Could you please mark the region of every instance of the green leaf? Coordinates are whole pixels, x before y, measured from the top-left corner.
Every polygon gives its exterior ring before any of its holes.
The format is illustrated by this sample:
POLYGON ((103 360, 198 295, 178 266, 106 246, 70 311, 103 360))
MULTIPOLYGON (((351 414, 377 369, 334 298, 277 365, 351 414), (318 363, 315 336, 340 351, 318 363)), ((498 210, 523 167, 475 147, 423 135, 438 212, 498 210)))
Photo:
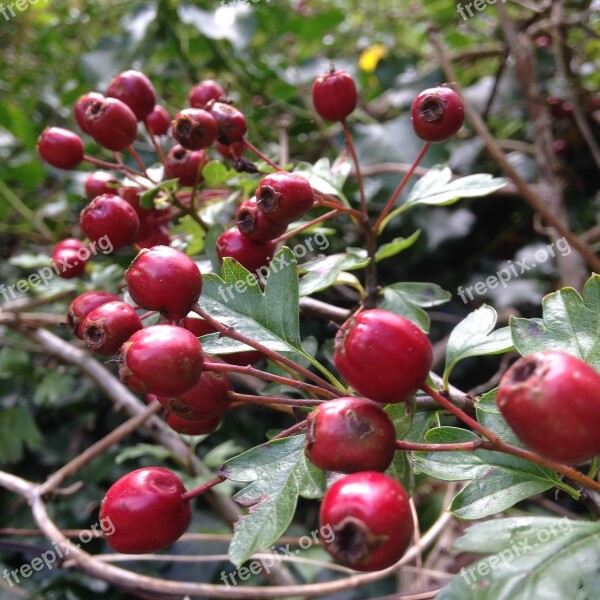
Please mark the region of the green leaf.
POLYGON ((206 234, 198 222, 193 219, 190 215, 185 215, 180 218, 178 224, 171 229, 171 236, 176 235, 183 234, 188 237, 188 244, 186 249, 186 253, 191 256, 201 253, 205 247, 205 240, 206 234))
POLYGON ((232 172, 228 170, 222 162, 214 160, 216 161, 211 161, 204 166, 202 170, 202 176, 203 176, 205 185, 209 187, 213 187, 221 184, 228 180, 232 176, 232 172))
POLYGON ((543 319, 511 318, 510 323, 513 341, 516 349, 522 355, 547 350, 561 350, 584 360, 600 371, 600 275, 594 274, 585 284, 582 297, 574 288, 567 287, 546 296, 542 303, 543 319))
POLYGON ((292 521, 299 496, 306 498, 320 498, 326 488, 325 473, 312 465, 306 458, 304 452, 304 435, 272 441, 248 451, 226 462, 221 471, 226 478, 233 481, 250 483, 234 496, 234 500, 250 508, 249 514, 243 517, 237 522, 229 549, 230 560, 238 567, 258 549, 267 549, 283 535, 292 521))
POLYGON ((342 191, 347 178, 352 168, 351 163, 346 159, 338 159, 332 166, 328 158, 321 158, 313 166, 309 163, 301 162, 294 171, 306 178, 314 189, 324 194, 329 194, 338 197, 348 206, 350 205, 342 191))
POLYGON ((533 599, 556 600, 574 599, 591 600, 598 597, 600 565, 600 523, 545 517, 516 517, 484 522, 468 528, 465 534, 454 543, 453 549, 462 552, 492 554, 464 569, 436 596, 436 600, 529 600, 533 599))
POLYGON ((509 327, 505 327, 492 332, 497 320, 497 312, 491 307, 485 304, 471 313, 453 329, 448 340, 446 356, 446 363, 444 373, 444 387, 447 388, 449 376, 456 364, 465 358, 484 355, 499 354, 507 352, 513 349, 513 345, 509 327))
POLYGON ((394 256, 413 245, 417 240, 422 230, 419 229, 412 234, 407 238, 398 237, 388 243, 381 245, 376 252, 375 257, 376 263, 387 258, 394 256))
POLYGON ((116 464, 121 464, 127 461, 145 457, 149 457, 160 460, 164 460, 170 456, 170 451, 161 446, 140 443, 126 448, 116 456, 115 460, 116 464))
POLYGON ((161 191, 174 192, 178 186, 178 179, 171 179, 163 181, 157 185, 143 192, 140 197, 140 206, 146 209, 150 209, 154 207, 154 200, 161 191))
POLYGON ((0 463, 16 463, 22 460, 24 455, 24 450, 26 446, 32 450, 39 448, 42 442, 42 436, 27 405, 19 405, 12 407, 0 410, 0 463))

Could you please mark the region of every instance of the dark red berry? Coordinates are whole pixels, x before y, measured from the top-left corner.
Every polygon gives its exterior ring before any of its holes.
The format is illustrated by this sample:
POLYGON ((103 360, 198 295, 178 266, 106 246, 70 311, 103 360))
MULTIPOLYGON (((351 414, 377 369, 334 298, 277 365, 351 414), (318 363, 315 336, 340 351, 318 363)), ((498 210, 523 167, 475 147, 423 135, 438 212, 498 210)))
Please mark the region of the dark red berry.
POLYGON ((123 343, 127 341, 135 331, 142 329, 143 325, 137 313, 131 305, 119 300, 102 304, 87 315, 81 326, 83 339, 89 349, 99 354, 110 355, 117 353, 123 343))
POLYGON ((247 124, 244 114, 236 108, 228 104, 221 102, 214 102, 209 105, 208 109, 215 119, 217 123, 218 131, 218 141, 224 144, 238 143, 242 141, 247 129, 247 124))
POLYGON ((58 243, 54 248, 51 255, 54 269, 58 276, 64 279, 69 279, 81 276, 85 270, 90 254, 90 252, 85 244, 81 240, 74 238, 69 238, 58 243))
POLYGON ((156 467, 148 467, 133 471, 121 478, 110 487, 102 501, 99 515, 108 543, 116 552, 138 554, 156 552, 170 546, 180 538, 189 526, 191 519, 191 504, 183 499, 183 495, 186 491, 182 481, 173 473, 167 469, 156 467))
POLYGON ((178 178, 181 186, 193 186, 198 183, 201 183, 203 179, 201 173, 202 168, 209 161, 204 150, 198 150, 194 151, 185 149, 182 145, 177 144, 171 148, 167 156, 166 163, 166 167, 167 175, 171 178, 178 178))
POLYGON ((198 108, 189 108, 181 111, 176 115, 172 123, 172 129, 174 138, 184 147, 191 150, 197 150, 209 147, 217 139, 218 131, 217 123, 212 114, 205 110, 198 108))
POLYGON ((135 114, 138 121, 143 121, 147 116, 151 114, 155 106, 156 100, 156 96, 154 88, 151 82, 143 73, 133 70, 129 70, 120 74, 112 80, 106 92, 106 96, 115 98, 126 104, 135 114))
POLYGON ((393 565, 403 556, 410 543, 414 529, 408 494, 398 481, 382 473, 371 471, 365 471, 348 475, 337 481, 328 489, 323 499, 320 511, 320 536, 325 548, 335 561, 350 568, 360 571, 377 571, 393 565))
POLYGON ((186 255, 178 250, 167 246, 157 246, 147 249, 142 249, 135 258, 125 273, 129 292, 134 302, 143 309, 160 311, 165 318, 174 321, 180 320, 187 315, 191 307, 199 298, 202 287, 202 275, 196 263, 186 255))
POLYGON ((448 87, 440 86, 439 87, 427 89, 418 94, 411 107, 411 116, 413 128, 417 136, 427 142, 444 142, 457 133, 463 123, 465 114, 463 101, 455 91, 448 87))
POLYGON ((134 113, 126 104, 115 98, 106 98, 102 100, 96 100, 88 105, 85 115, 85 122, 89 133, 98 144, 109 150, 120 152, 132 145, 137 135, 137 119, 134 113))
POLYGON ((333 70, 328 73, 319 76, 315 81, 312 88, 312 97, 315 110, 320 117, 328 121, 342 121, 355 110, 357 103, 357 91, 355 83, 352 77, 346 72, 342 70, 333 70))
POLYGON ((136 391, 164 396, 180 396, 193 388, 199 380, 202 370, 204 359, 201 345, 192 333, 181 327, 165 324, 160 324, 145 328, 136 332, 121 346, 119 374, 121 381, 136 391))
POLYGON ((110 292, 99 290, 95 290, 82 293, 75 298, 70 305, 67 314, 67 325, 73 334, 83 340, 82 329, 82 324, 85 318, 96 308, 105 303, 120 300, 119 296, 110 292))
POLYGON ((334 360, 336 367, 349 384, 363 396, 380 402, 391 403, 403 402, 412 397, 424 384, 431 368, 433 359, 431 343, 425 334, 413 323, 407 319, 388 311, 379 309, 371 309, 352 316, 341 328, 336 335, 334 354, 334 360))
POLYGON ((346 397, 324 402, 308 415, 307 421, 308 427, 305 444, 305 452, 311 462, 321 469, 345 473, 351 473, 361 471, 385 471, 391 463, 395 452, 395 428, 391 420, 380 404, 364 398, 346 397))
POLYGON ((193 420, 184 419, 172 413, 167 412, 165 416, 166 423, 175 431, 181 434, 188 435, 205 435, 211 433, 216 430, 221 421, 221 415, 204 420, 193 420))
POLYGON ((311 208, 314 202, 314 192, 307 179, 297 174, 281 171, 268 175, 261 180, 256 190, 257 206, 275 222, 288 224, 300 217, 311 208))
POLYGON ((87 237, 94 242, 98 242, 101 238, 110 240, 112 247, 111 251, 116 251, 133 242, 139 227, 139 219, 135 211, 127 201, 114 194, 105 194, 95 197, 85 209, 80 213, 80 226, 87 237))
POLYGON ((84 148, 82 140, 78 135, 71 131, 66 129, 55 127, 49 127, 44 130, 37 141, 37 149, 39 154, 44 161, 55 167, 68 170, 73 169, 80 164, 83 159, 84 153, 84 148))
POLYGON ((147 127, 151 134, 158 136, 166 135, 169 129, 171 122, 171 118, 167 110, 160 105, 156 105, 151 113, 146 117, 145 122, 147 127))
POLYGON ((274 254, 275 246, 274 242, 267 242, 261 243, 252 241, 241 233, 237 227, 232 227, 221 234, 217 240, 216 247, 216 251, 219 259, 222 263, 223 258, 230 257, 234 259, 251 272, 257 271, 268 264, 274 254))
POLYGON ((79 97, 74 106, 74 112, 75 118, 79 126, 84 133, 91 134, 86 117, 87 108, 93 103, 98 101, 101 102, 105 99, 102 94, 95 92, 89 92, 79 97))
POLYGON ((221 99, 225 96, 225 92, 218 83, 213 80, 204 80, 193 86, 188 95, 188 102, 190 107, 199 108, 204 108, 210 101, 217 101, 221 99))
POLYGON ((154 246, 168 246, 171 241, 169 230, 167 226, 161 223, 148 237, 140 238, 137 235, 135 242, 141 248, 150 248, 154 246))
POLYGON ((256 242, 266 242, 277 238, 287 230, 287 224, 272 221, 269 216, 258 208, 256 197, 242 203, 237 212, 237 226, 239 230, 243 235, 256 242))
POLYGON ((86 195, 91 199, 103 194, 114 194, 119 187, 120 183, 114 175, 106 171, 95 171, 86 177, 84 184, 86 195))
POLYGON ((521 358, 508 369, 501 379, 496 399, 497 404, 503 416, 519 438, 526 446, 546 459, 570 465, 581 464, 600 454, 600 374, 585 361, 561 351, 548 351, 531 354, 521 358))
POLYGON ((226 145, 217 140, 215 143, 215 149, 221 154, 223 158, 235 162, 241 158, 245 149, 245 145, 244 142, 238 142, 231 144, 226 145))

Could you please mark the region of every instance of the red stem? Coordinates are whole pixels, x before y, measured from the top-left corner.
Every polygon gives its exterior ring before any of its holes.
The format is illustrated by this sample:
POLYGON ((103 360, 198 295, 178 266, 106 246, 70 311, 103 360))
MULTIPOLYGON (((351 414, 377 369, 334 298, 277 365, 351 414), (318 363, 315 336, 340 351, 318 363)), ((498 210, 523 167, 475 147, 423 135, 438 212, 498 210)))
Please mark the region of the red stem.
POLYGON ((339 214, 340 210, 336 208, 333 210, 307 222, 303 224, 297 228, 289 232, 287 232, 272 241, 276 244, 290 238, 320 222, 327 220, 339 214))
POLYGON ((276 404, 288 406, 309 407, 318 406, 326 400, 314 399, 289 398, 260 396, 238 393, 231 391, 226 395, 233 401, 257 404, 276 404))
POLYGON ((213 478, 198 487, 186 492, 182 494, 182 499, 184 502, 188 502, 192 499, 202 494, 206 491, 219 484, 224 481, 225 481, 225 477, 221 475, 218 475, 213 478))
POLYGON ((282 170, 282 168, 272 161, 267 157, 257 148, 250 142, 244 137, 243 141, 246 148, 257 156, 262 160, 272 167, 278 171, 282 170))
POLYGON ((352 133, 345 118, 342 122, 346 144, 354 164, 361 203, 361 211, 363 215, 368 216, 368 211, 366 197, 364 189, 363 179, 359 161, 353 141, 352 133))
POLYGON ((474 440, 470 442, 441 444, 431 443, 413 443, 400 440, 396 440, 396 449, 407 451, 473 451, 481 447, 485 447, 486 443, 482 440, 474 440))

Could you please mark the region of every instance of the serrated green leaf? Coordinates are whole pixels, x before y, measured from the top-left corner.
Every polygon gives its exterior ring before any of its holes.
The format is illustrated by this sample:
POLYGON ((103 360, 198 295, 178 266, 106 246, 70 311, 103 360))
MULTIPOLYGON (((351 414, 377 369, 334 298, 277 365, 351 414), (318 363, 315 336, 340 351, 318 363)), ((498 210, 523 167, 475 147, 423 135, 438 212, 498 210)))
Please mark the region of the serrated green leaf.
POLYGON ((488 521, 475 525, 467 529, 465 534, 454 543, 453 549, 463 552, 493 554, 465 568, 436 596, 436 600, 528 600, 540 598, 547 600, 564 600, 568 599, 589 600, 597 599, 600 580, 600 524, 565 519, 542 517, 518 517, 488 521))
POLYGON ((508 326, 492 332, 497 320, 497 312, 491 307, 485 304, 471 313, 452 330, 448 341, 446 355, 446 364, 444 372, 444 387, 447 388, 449 375, 458 362, 469 357, 504 353, 513 349, 512 338, 508 326))
POLYGON ((567 287, 548 295, 543 299, 542 306, 543 315, 542 319, 511 318, 510 325, 513 341, 516 349, 522 355, 548 350, 561 350, 584 360, 600 371, 600 275, 593 274, 585 284, 582 297, 574 288, 567 287))
POLYGON ((377 250, 375 257, 375 261, 377 262, 396 255, 414 244, 420 236, 421 230, 419 229, 412 234, 407 238, 401 238, 403 237, 396 238, 390 242, 382 245, 377 250))
POLYGON ((325 473, 312 465, 306 458, 304 452, 304 435, 272 441, 248 451, 226 462, 220 472, 229 480, 250 483, 234 496, 234 500, 250 508, 249 514, 243 517, 237 522, 229 549, 230 560, 238 567, 258 549, 267 549, 283 535, 292 521, 299 496, 306 498, 320 498, 326 487, 325 473))
POLYGON ((207 163, 202 170, 202 175, 205 181, 205 185, 209 187, 213 187, 223 183, 232 176, 223 163, 215 160, 207 163))

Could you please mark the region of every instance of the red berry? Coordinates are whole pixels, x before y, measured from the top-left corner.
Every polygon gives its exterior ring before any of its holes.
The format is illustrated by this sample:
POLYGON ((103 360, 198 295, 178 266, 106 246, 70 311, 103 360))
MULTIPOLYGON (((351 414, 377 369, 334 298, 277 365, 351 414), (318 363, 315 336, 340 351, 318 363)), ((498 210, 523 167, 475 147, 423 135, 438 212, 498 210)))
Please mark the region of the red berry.
POLYGON ((204 359, 201 345, 192 333, 181 327, 165 324, 159 324, 136 331, 121 347, 119 373, 121 381, 136 391, 165 396, 179 396, 192 389, 199 380, 202 370, 204 359))
POLYGON ((187 315, 191 307, 199 298, 202 287, 202 275, 194 261, 182 252, 167 246, 157 246, 147 249, 142 249, 125 272, 125 276, 131 297, 138 306, 147 310, 153 310, 160 311, 165 318, 174 321, 180 320, 187 315))
POLYGON ((117 194, 131 205, 140 220, 140 222, 147 217, 151 217, 157 219, 162 219, 164 217, 168 219, 169 215, 168 209, 159 209, 153 206, 152 208, 142 208, 140 203, 143 190, 141 188, 129 186, 123 186, 118 189, 117 194))
POLYGON ((120 300, 102 304, 89 313, 82 324, 82 331, 83 339, 89 349, 100 354, 107 355, 115 354, 120 349, 121 345, 129 339, 133 333, 143 327, 141 320, 132 306, 120 300))
POLYGON ((149 228, 147 222, 144 227, 143 236, 139 232, 135 239, 135 243, 142 249, 157 246, 169 246, 171 240, 169 230, 166 225, 157 223, 150 218, 146 220, 153 222, 153 226, 149 228))
POLYGON ((396 438, 394 425, 379 403, 363 398, 347 397, 324 402, 308 415, 307 421, 308 427, 306 436, 305 451, 310 461, 318 467, 325 470, 347 473, 362 471, 385 471, 391 463, 394 455, 396 438))
POLYGON ((114 194, 103 194, 93 199, 80 215, 80 226, 87 237, 94 242, 98 242, 101 238, 108 239, 112 246, 111 251, 116 251, 133 242, 139 227, 139 219, 135 211, 128 202, 114 194))
POLYGON ((288 224, 300 217, 313 206, 314 198, 314 192, 308 180, 297 174, 281 171, 268 175, 261 180, 256 190, 257 206, 275 222, 288 224))
POLYGON ((156 105, 151 113, 146 117, 145 122, 147 127, 151 134, 159 136, 167 134, 171 122, 171 118, 167 110, 163 107, 159 105, 156 105))
POLYGON ((83 274, 89 259, 90 253, 85 244, 76 238, 71 238, 58 243, 52 251, 53 268, 60 278, 67 279, 76 278, 83 274))
POLYGON ((508 369, 501 379, 496 399, 497 404, 503 416, 519 438, 526 446, 546 459, 570 465, 575 465, 588 461, 600 453, 600 374, 586 362, 569 354, 559 351, 548 351, 531 354, 521 358, 508 369))
POLYGON ((79 97, 74 106, 74 115, 79 126, 84 133, 91 134, 88 123, 86 119, 86 113, 88 106, 97 101, 103 102, 104 98, 102 94, 95 92, 89 92, 79 97))
POLYGON ((222 156, 224 158, 231 161, 235 161, 239 160, 242 156, 245 149, 245 145, 244 142, 238 142, 231 144, 226 145, 217 140, 215 143, 215 148, 222 156))
POLYGON ((198 108, 189 108, 181 111, 176 115, 172 123, 173 137, 184 147, 191 150, 197 150, 208 147, 217 140, 218 130, 217 123, 212 114, 205 110, 198 108))
POLYGON ((319 76, 315 81, 312 88, 312 97, 315 110, 322 119, 329 121, 342 121, 355 110, 357 103, 357 91, 355 83, 352 77, 346 72, 342 70, 337 71, 332 69, 330 72, 319 76))
POLYGON ((349 318, 337 333, 335 341, 334 360, 336 367, 349 384, 362 395, 379 402, 396 403, 408 400, 422 387, 426 380, 433 360, 431 343, 425 334, 409 320, 386 310, 370 309, 349 318))
POLYGON ((82 324, 85 318, 96 308, 105 303, 120 300, 119 296, 110 292, 98 290, 81 293, 70 304, 67 314, 67 325, 73 334, 83 340, 82 324))
POLYGON ((417 136, 427 142, 444 142, 458 132, 464 122, 464 103, 458 94, 450 88, 439 85, 439 87, 427 89, 418 94, 411 107, 411 116, 413 128, 417 136))
POLYGON ((86 177, 84 184, 86 195, 91 199, 103 194, 114 194, 119 186, 120 184, 117 178, 111 173, 104 171, 95 171, 86 177))
POLYGON ((228 104, 221 102, 214 102, 209 105, 208 109, 215 119, 217 123, 218 131, 218 141, 224 144, 240 143, 247 130, 247 124, 244 114, 236 108, 228 104))
POLYGON ((209 102, 214 100, 218 101, 225 96, 225 92, 218 83, 213 80, 204 80, 193 86, 188 95, 188 102, 190 107, 199 108, 204 108, 209 102))
POLYGON ((66 129, 55 127, 49 127, 44 130, 37 141, 37 149, 39 154, 44 161, 55 167, 68 170, 73 169, 80 164, 83 159, 84 153, 84 148, 82 140, 78 135, 71 131, 66 129))
POLYGON ((216 245, 216 251, 219 259, 222 263, 223 258, 230 257, 234 259, 251 272, 257 271, 268 264, 274 254, 275 246, 274 242, 267 242, 261 243, 252 241, 241 233, 237 227, 232 227, 221 234, 217 240, 216 245))
POLYGON ((110 487, 102 501, 99 516, 109 544, 116 552, 138 554, 156 552, 171 545, 180 538, 189 526, 191 519, 191 506, 182 497, 186 490, 181 480, 169 470, 157 467, 148 467, 133 471, 121 478, 110 487))
POLYGON ((126 104, 115 98, 105 98, 101 100, 95 100, 88 105, 85 114, 85 123, 89 133, 98 144, 109 150, 118 152, 127 148, 133 144, 137 135, 137 119, 134 113, 126 104))
POLYGON ((237 226, 240 232, 248 238, 256 242, 266 242, 275 239, 287 231, 287 224, 272 221, 269 216, 258 208, 256 197, 242 203, 237 212, 237 226))
POLYGON ((167 412, 165 416, 166 423, 175 431, 181 434, 188 435, 203 435, 211 433, 216 430, 221 421, 221 416, 212 417, 212 418, 204 420, 195 420, 193 421, 182 418, 172 413, 167 412))
POLYGON ((371 471, 366 471, 348 475, 337 481, 328 489, 323 499, 320 511, 320 535, 325 548, 335 561, 350 568, 360 571, 377 571, 393 565, 403 556, 410 543, 414 529, 408 495, 402 485, 396 480, 382 473, 371 471))
POLYGON ((191 151, 178 144, 171 148, 167 156, 166 163, 166 169, 167 173, 170 178, 178 178, 181 186, 193 186, 197 183, 201 183, 203 179, 201 172, 202 168, 209 161, 204 150, 191 151))
POLYGON ((232 386, 226 374, 207 371, 203 371, 197 384, 191 390, 176 398, 159 396, 158 399, 166 410, 183 419, 194 421, 211 419, 215 417, 221 417, 227 410, 231 403, 229 396, 232 386))
POLYGON ((156 96, 154 88, 151 82, 143 73, 133 70, 128 70, 115 77, 111 82, 106 92, 106 96, 115 98, 126 104, 134 113, 138 121, 143 121, 147 116, 151 114, 155 106, 156 100, 156 96))

